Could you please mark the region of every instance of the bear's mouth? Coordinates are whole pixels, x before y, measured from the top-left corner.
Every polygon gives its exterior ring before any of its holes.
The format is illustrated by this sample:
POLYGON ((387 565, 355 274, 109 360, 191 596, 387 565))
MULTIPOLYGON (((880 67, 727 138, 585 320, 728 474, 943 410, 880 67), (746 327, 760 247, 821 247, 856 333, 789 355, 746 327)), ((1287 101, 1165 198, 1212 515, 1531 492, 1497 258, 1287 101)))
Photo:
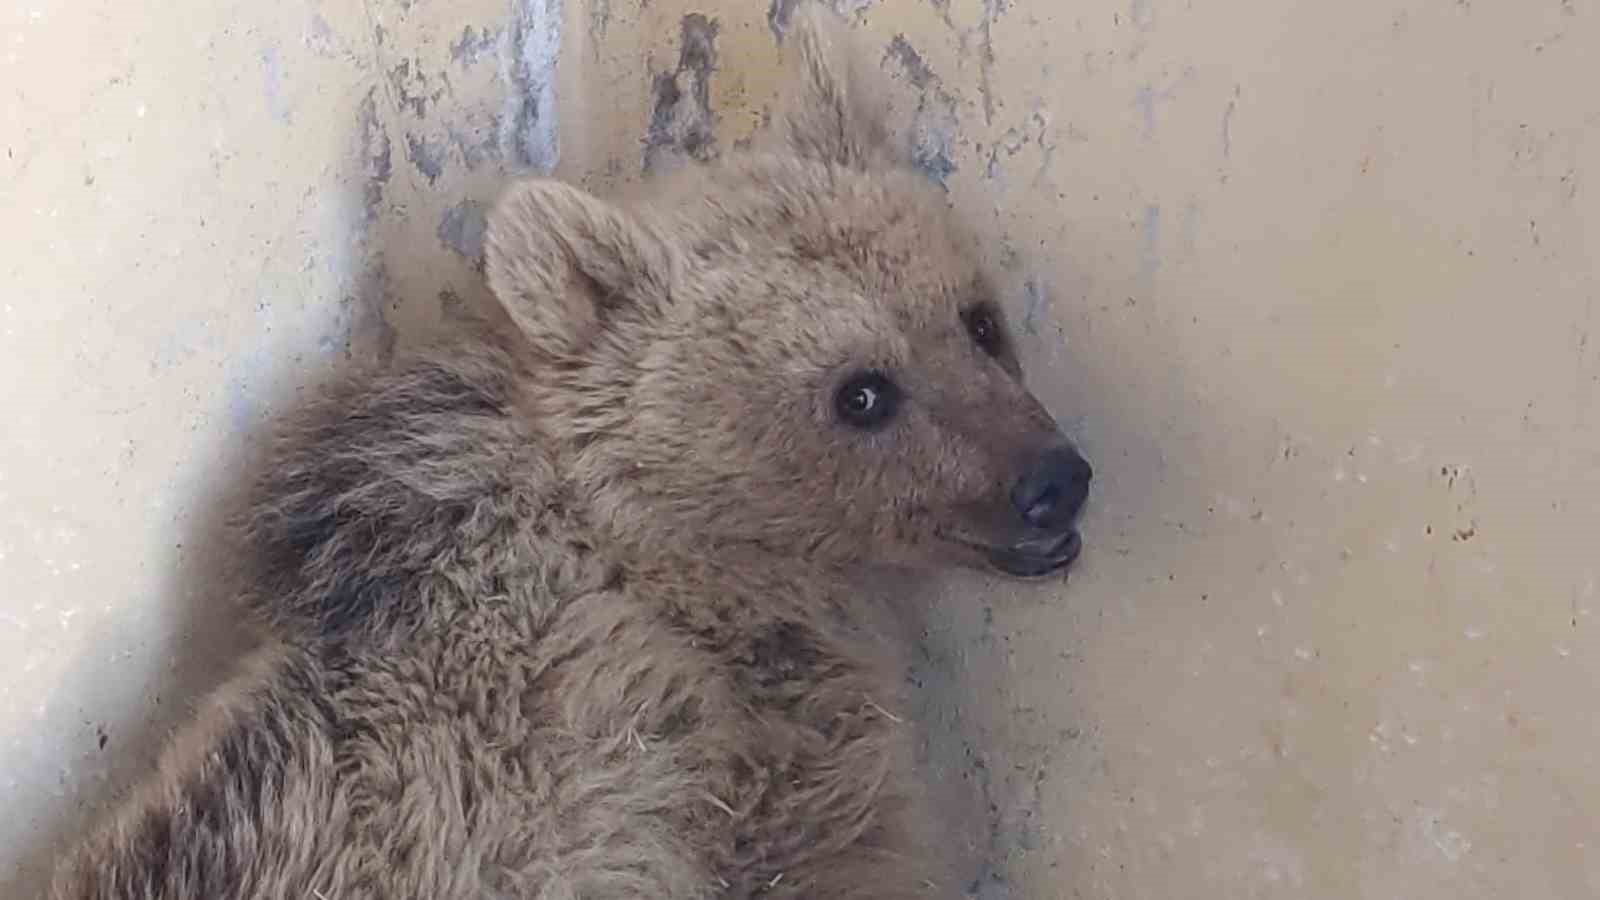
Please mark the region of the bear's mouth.
POLYGON ((986 554, 990 563, 994 568, 1011 577, 1028 579, 1045 577, 1066 570, 1080 555, 1083 545, 1081 535, 1076 529, 1070 529, 1063 534, 1041 542, 1023 542, 1010 547, 987 549, 986 554))
POLYGON ((1083 543, 1080 532, 1074 527, 1063 532, 1023 540, 1007 546, 996 546, 948 535, 950 539, 981 555, 990 568, 1010 577, 1021 579, 1040 579, 1065 571, 1081 554, 1083 543))

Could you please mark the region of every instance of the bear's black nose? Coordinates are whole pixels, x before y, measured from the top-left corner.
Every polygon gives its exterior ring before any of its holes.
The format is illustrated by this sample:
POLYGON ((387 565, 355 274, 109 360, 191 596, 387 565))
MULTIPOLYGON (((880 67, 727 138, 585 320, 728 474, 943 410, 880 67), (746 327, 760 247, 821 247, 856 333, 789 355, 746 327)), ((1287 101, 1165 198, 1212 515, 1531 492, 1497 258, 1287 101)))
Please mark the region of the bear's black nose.
POLYGON ((1045 453, 1032 469, 1015 484, 1010 495, 1012 504, 1029 528, 1055 530, 1069 525, 1085 503, 1093 473, 1091 465, 1072 447, 1058 447, 1045 453))

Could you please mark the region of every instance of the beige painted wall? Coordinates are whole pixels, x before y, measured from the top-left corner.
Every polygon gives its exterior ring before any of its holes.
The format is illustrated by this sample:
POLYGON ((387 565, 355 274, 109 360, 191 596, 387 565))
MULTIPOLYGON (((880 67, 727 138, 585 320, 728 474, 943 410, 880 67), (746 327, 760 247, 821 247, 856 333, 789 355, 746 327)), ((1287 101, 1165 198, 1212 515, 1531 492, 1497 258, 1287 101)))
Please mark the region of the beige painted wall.
MULTIPOLYGON (((1600 896, 1600 624, 1593 615, 1600 575, 1600 341, 1594 340, 1600 228, 1600 9, 1582 0, 1289 0, 844 0, 915 124, 917 156, 992 243, 1038 392, 1079 437, 1101 471, 1084 560, 1065 587, 1022 589, 965 576, 943 586, 919 667, 930 776, 945 781, 981 897, 1487 898, 1600 896)), ((724 150, 753 131, 776 87, 783 0, 523 0, 169 4, 15 4, 0 13, 0 208, 8 237, 0 255, 0 724, 0 885, 32 885, 42 852, 140 766, 189 696, 215 679, 232 646, 216 526, 271 414, 332 366, 382 356, 482 290, 473 271, 483 207, 509 171, 549 165, 600 190, 624 186, 662 152, 724 150), (560 71, 547 66, 560 19, 560 71)))

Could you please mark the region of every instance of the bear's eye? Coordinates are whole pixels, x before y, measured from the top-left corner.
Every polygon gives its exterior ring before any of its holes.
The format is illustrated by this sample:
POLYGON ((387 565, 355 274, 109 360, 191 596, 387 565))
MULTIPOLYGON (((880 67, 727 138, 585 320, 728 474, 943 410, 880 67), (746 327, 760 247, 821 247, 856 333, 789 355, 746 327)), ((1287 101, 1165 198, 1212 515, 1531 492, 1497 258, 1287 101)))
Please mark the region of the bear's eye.
POLYGON ((963 317, 969 334, 975 343, 986 353, 992 356, 998 356, 1002 348, 1003 338, 996 314, 992 308, 981 305, 969 309, 963 317))
POLYGON ((852 377, 840 387, 835 396, 836 413, 842 422, 856 428, 869 429, 881 426, 893 415, 898 403, 898 389, 886 376, 878 372, 867 372, 852 377))

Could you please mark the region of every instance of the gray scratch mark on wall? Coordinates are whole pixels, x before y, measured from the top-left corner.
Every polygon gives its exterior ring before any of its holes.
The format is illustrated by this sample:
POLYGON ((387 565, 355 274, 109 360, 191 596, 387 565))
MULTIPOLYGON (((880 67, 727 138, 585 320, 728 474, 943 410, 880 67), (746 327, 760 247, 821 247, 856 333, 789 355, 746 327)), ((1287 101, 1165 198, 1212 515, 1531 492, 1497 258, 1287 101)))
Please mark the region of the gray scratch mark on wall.
POLYGON ((348 359, 370 352, 379 363, 385 365, 392 359, 398 340, 398 332, 387 317, 395 301, 386 264, 381 254, 375 254, 350 293, 346 294, 340 308, 344 327, 343 344, 340 348, 338 331, 329 331, 320 345, 325 352, 342 351, 348 359))
POLYGON ((1146 205, 1143 211, 1140 231, 1139 260, 1140 275, 1146 279, 1152 278, 1159 270, 1162 264, 1160 243, 1161 221, 1161 206, 1154 204, 1146 205))
POLYGON ((1157 91, 1151 86, 1147 84, 1139 87, 1136 91, 1134 104, 1140 112, 1142 124, 1142 136, 1147 140, 1153 138, 1155 126, 1155 105, 1158 100, 1165 100, 1171 97, 1171 91, 1157 91))
POLYGON ((511 20, 503 76, 508 85, 508 96, 502 122, 502 143, 507 149, 505 156, 516 164, 547 174, 558 164, 560 155, 556 92, 557 64, 561 46, 562 0, 517 0, 511 20))
POLYGON ((979 89, 986 124, 992 124, 996 108, 991 86, 992 72, 995 61, 992 34, 993 23, 1009 6, 1008 0, 984 0, 982 16, 978 28, 980 40, 978 49, 979 57, 979 89))
POLYGON ((1236 108, 1237 99, 1230 99, 1223 114, 1221 125, 1222 154, 1225 160, 1231 158, 1232 139, 1231 128, 1232 118, 1236 108))
POLYGON ((1184 208, 1179 227, 1180 253, 1187 257, 1192 258, 1195 252, 1199 231, 1200 209, 1196 202, 1190 201, 1184 208))
POLYGON ((1574 395, 1574 424, 1579 431, 1585 430, 1594 385, 1600 378, 1594 371, 1597 354, 1591 349, 1591 336, 1594 302, 1594 296, 1585 297, 1582 320, 1574 325, 1574 342, 1576 353, 1576 383, 1574 395))
POLYGON ((1022 324, 1025 332, 1030 335, 1038 335, 1039 316, 1049 307, 1049 287, 1039 276, 1032 276, 1024 281, 1024 314, 1022 324))

